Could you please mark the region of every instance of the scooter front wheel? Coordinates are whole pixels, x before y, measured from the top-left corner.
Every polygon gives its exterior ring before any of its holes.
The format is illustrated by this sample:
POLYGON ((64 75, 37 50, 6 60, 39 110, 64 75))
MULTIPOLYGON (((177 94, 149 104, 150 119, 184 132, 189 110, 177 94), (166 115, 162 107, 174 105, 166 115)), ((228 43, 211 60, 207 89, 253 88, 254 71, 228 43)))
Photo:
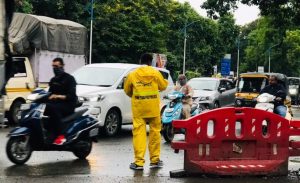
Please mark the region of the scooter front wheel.
POLYGON ((16 164, 21 165, 28 161, 28 160, 31 156, 32 152, 32 149, 30 145, 27 141, 25 136, 20 136, 18 137, 11 137, 8 141, 6 147, 6 152, 8 157, 10 161, 16 164))
POLYGON ((90 153, 92 149, 92 140, 83 140, 85 141, 81 140, 83 141, 78 141, 74 146, 74 150, 72 151, 74 155, 80 159, 86 159, 86 158, 90 153))
POLYGON ((173 123, 168 123, 170 124, 163 124, 163 136, 166 142, 168 142, 168 143, 172 141, 174 137, 174 130, 172 124, 173 123))

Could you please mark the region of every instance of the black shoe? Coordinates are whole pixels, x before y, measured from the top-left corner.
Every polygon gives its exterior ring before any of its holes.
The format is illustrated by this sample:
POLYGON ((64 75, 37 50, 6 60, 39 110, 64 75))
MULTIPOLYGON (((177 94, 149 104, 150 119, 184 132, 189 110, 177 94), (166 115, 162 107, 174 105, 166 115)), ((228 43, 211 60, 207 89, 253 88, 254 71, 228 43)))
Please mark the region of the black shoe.
POLYGON ((131 163, 129 167, 131 168, 129 169, 138 170, 143 170, 144 169, 143 166, 139 166, 134 163, 131 163))
POLYGON ((160 160, 156 163, 150 163, 150 168, 159 168, 163 167, 163 161, 160 160))

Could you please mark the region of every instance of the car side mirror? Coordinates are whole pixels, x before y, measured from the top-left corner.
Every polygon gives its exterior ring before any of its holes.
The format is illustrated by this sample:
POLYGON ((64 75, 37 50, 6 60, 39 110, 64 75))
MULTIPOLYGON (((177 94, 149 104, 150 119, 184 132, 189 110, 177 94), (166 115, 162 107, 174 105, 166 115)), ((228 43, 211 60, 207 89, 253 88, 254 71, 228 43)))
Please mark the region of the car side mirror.
POLYGON ((219 92, 221 93, 226 91, 226 88, 219 88, 219 92))
POLYGON ((125 84, 126 77, 124 77, 121 82, 118 86, 117 89, 124 89, 124 82, 125 84))

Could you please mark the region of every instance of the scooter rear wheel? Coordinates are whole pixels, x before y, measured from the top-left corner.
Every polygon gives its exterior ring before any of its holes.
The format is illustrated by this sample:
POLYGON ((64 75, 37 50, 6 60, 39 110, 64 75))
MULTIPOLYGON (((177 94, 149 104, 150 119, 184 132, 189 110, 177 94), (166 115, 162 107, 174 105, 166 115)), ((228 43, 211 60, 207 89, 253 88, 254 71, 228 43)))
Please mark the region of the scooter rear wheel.
POLYGON ((172 124, 172 123, 168 124, 164 124, 163 127, 163 136, 166 142, 170 143, 173 139, 174 137, 174 130, 172 124))
POLYGON ((6 152, 8 157, 10 161, 16 164, 21 165, 28 161, 28 160, 31 156, 32 152, 32 149, 29 143, 25 144, 26 142, 26 138, 23 136, 19 136, 21 137, 11 137, 8 141, 6 147, 6 152))
POLYGON ((90 140, 87 140, 83 141, 79 141, 75 144, 73 152, 74 155, 80 159, 86 159, 86 158, 90 153, 92 149, 92 141, 90 140))

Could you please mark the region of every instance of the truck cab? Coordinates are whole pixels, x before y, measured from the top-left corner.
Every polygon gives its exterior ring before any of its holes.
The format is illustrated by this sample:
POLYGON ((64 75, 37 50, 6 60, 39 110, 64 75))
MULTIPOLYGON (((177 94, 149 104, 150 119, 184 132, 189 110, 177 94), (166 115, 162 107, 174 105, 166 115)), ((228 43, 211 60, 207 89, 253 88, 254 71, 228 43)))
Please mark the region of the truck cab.
POLYGON ((19 111, 21 104, 25 103, 27 97, 36 86, 36 84, 31 66, 28 58, 26 57, 13 57, 12 68, 12 77, 11 77, 6 85, 6 94, 4 97, 4 109, 6 112, 6 116, 8 119, 10 123, 14 123, 14 124, 18 122, 17 115, 19 111))

